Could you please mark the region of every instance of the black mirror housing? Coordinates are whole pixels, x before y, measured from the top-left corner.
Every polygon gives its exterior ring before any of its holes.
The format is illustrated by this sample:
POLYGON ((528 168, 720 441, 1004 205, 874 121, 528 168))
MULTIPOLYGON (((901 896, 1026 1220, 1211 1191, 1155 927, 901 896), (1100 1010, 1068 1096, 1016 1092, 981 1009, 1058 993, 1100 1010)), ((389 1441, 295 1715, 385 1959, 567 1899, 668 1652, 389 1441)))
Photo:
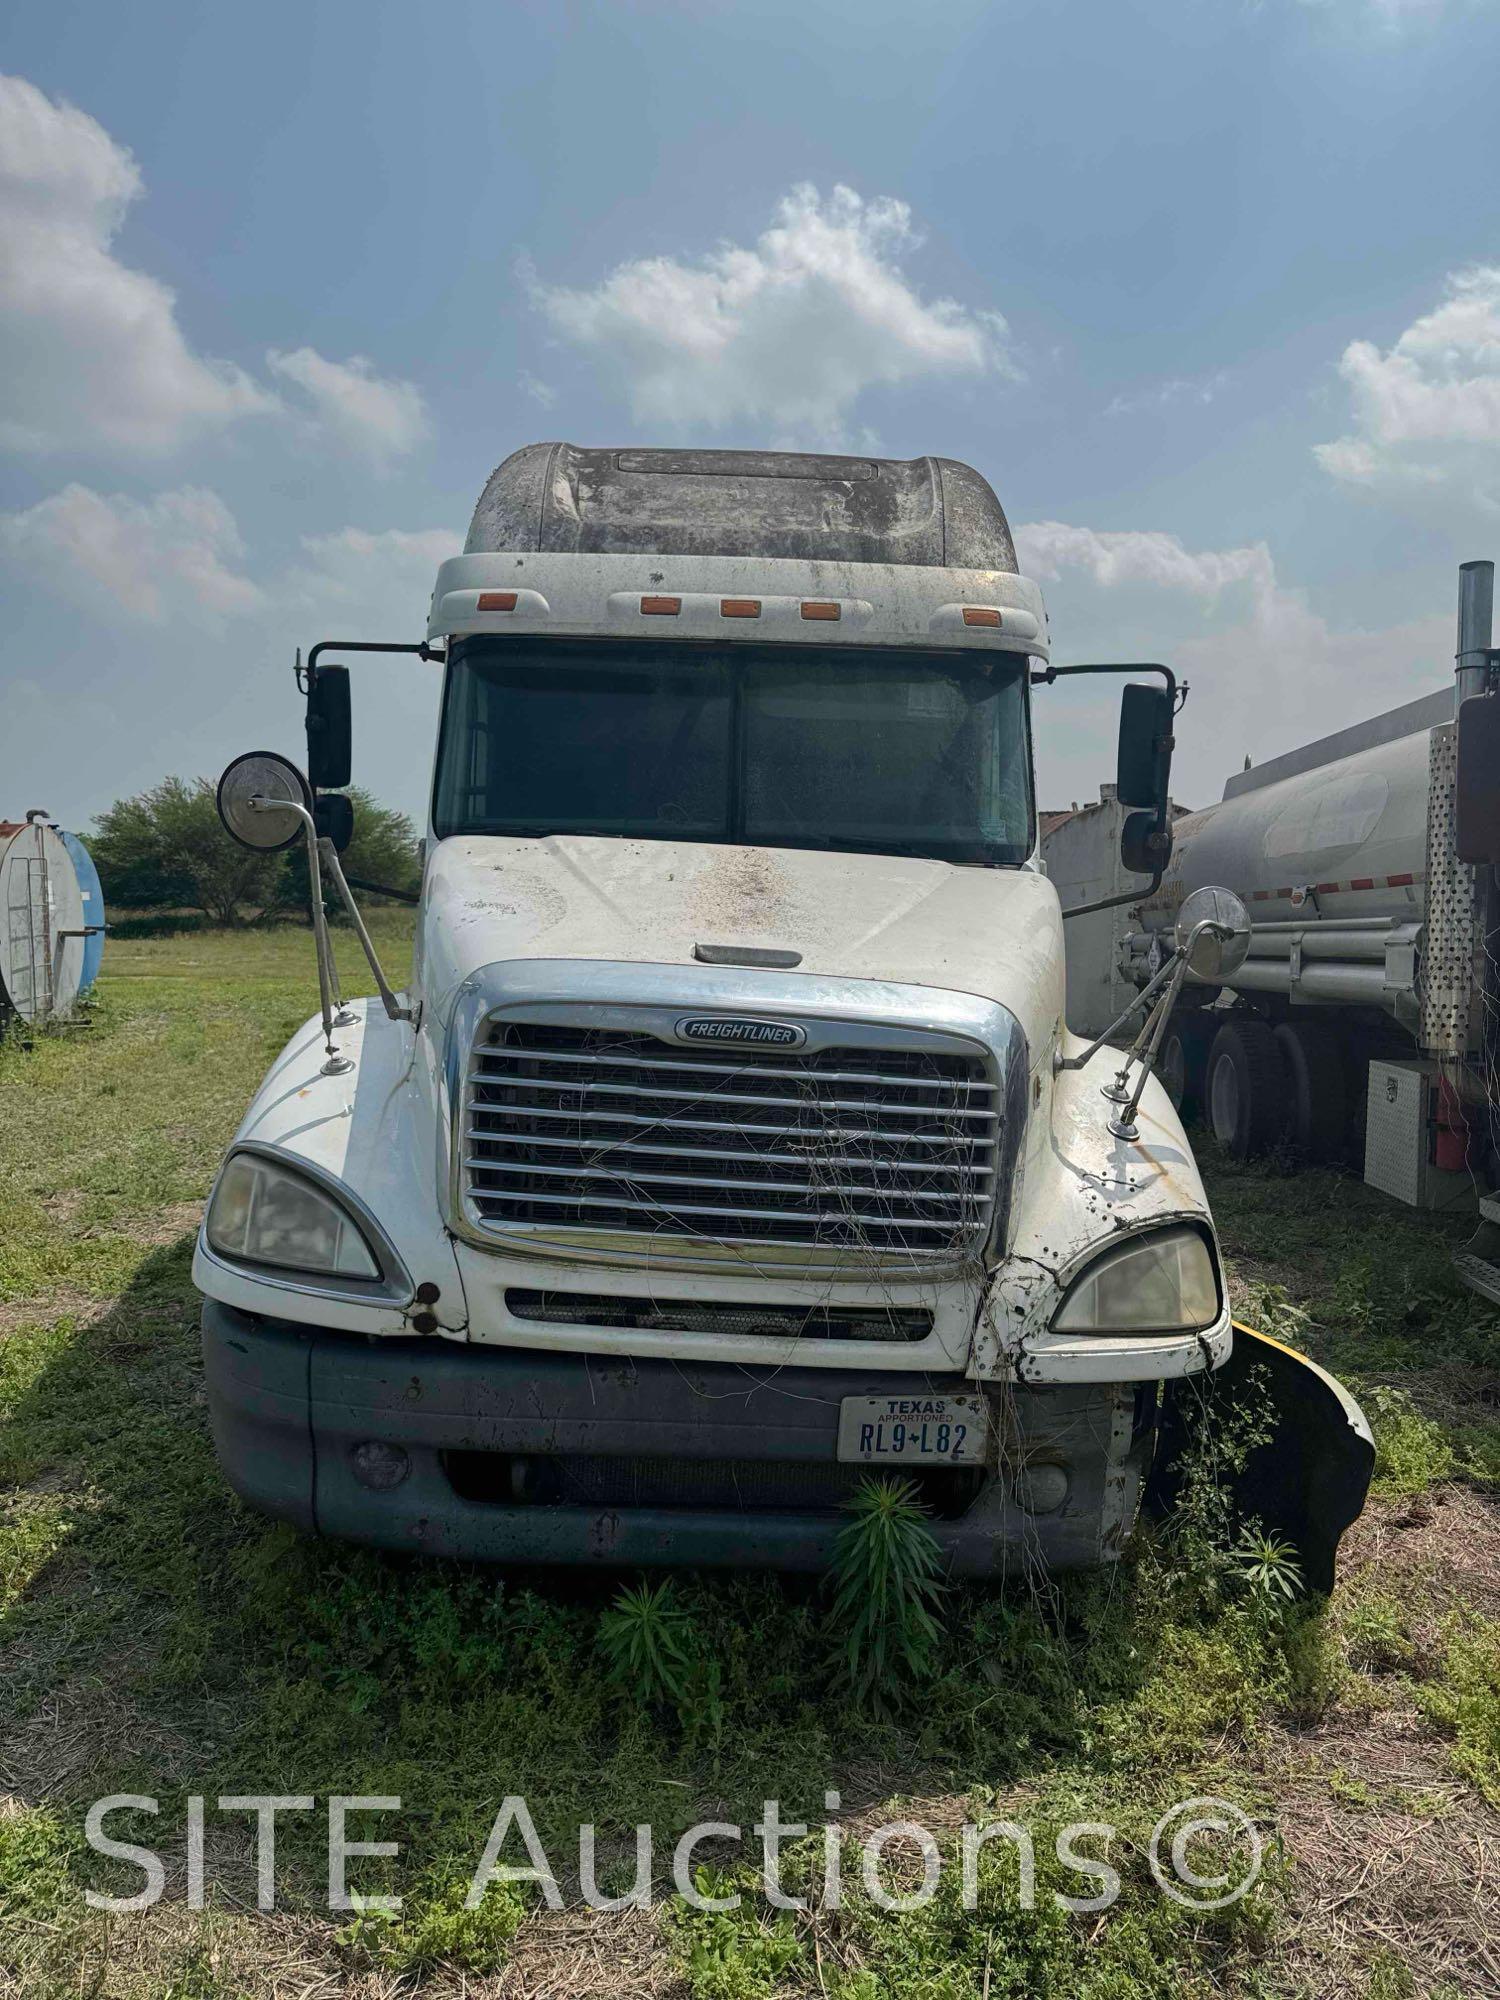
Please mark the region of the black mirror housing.
POLYGON ((319 667, 311 677, 307 695, 306 728, 308 752, 308 776, 315 791, 324 788, 336 790, 350 783, 352 768, 352 732, 349 671, 343 666, 319 667))
POLYGON ((1489 694, 1465 698, 1458 711, 1457 766, 1455 794, 1456 850, 1459 861, 1473 865, 1500 863, 1500 695, 1489 694))
POLYGON ((314 823, 319 837, 330 839, 336 851, 342 854, 348 849, 353 837, 355 818, 353 802, 344 794, 331 792, 318 797, 313 808, 314 823))
POLYGON ((1166 690, 1139 683, 1128 683, 1122 692, 1117 759, 1117 795, 1122 805, 1165 813, 1170 777, 1173 707, 1172 697, 1166 690))
POLYGON ((1165 867, 1172 851, 1172 834, 1170 824, 1164 821, 1159 828, 1156 812, 1149 810, 1129 812, 1122 826, 1120 850, 1122 864, 1128 872, 1150 875, 1165 867))

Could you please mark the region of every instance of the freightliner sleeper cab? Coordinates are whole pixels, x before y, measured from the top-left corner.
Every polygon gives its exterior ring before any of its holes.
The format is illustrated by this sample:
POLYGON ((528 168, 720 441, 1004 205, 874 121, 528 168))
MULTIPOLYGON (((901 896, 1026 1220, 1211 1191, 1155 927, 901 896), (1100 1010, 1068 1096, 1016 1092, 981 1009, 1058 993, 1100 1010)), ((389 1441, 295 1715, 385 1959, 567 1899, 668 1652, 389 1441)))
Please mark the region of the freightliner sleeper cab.
MULTIPOLYGON (((1107 1092, 1121 1059, 1068 1033, 1060 903, 1038 861, 1030 727, 1050 665, 1047 615, 988 482, 966 464, 725 451, 596 450, 546 443, 515 452, 489 479, 462 553, 439 568, 423 652, 445 677, 412 970, 404 991, 325 1007, 278 1056, 224 1160, 197 1245, 210 1411, 223 1469, 246 1500, 307 1530, 395 1549, 512 1563, 823 1568, 857 1482, 883 1473, 912 1480, 957 1575, 1109 1563, 1135 1524, 1165 1411, 1230 1363, 1236 1344, 1209 1206, 1179 1119, 1155 1079, 1137 1074, 1128 1122, 1107 1092)), ((226 773, 226 820, 264 845, 314 832, 332 874, 347 814, 347 674, 310 655, 308 778, 265 756, 226 773)), ((1137 772, 1132 865, 1160 880, 1172 701, 1135 685, 1122 710, 1121 768, 1137 772)), ((1343 1519, 1290 1446, 1281 1466, 1288 1521, 1318 1514, 1323 1570, 1343 1519)), ((1320 1376, 1338 1451, 1368 1445, 1355 1411, 1320 1376)))

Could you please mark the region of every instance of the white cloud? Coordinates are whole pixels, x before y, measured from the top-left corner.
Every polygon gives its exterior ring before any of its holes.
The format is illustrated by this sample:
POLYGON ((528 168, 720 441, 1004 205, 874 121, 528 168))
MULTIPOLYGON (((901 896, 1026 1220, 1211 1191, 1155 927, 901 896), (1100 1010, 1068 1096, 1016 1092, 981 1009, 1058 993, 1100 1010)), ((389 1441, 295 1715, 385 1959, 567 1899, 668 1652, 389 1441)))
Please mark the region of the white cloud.
POLYGON ((1139 581, 1202 597, 1213 597, 1230 585, 1249 582, 1261 592, 1274 584, 1273 562, 1265 543, 1224 550, 1189 551, 1177 536, 1158 531, 1099 531, 1054 521, 1019 525, 1014 533, 1024 571, 1040 580, 1056 580, 1069 570, 1083 570, 1100 586, 1139 581))
POLYGON ((378 462, 410 451, 428 432, 421 392, 410 382, 384 378, 363 355, 333 362, 306 346, 267 354, 272 373, 295 388, 309 415, 300 417, 235 364, 196 354, 178 323, 175 296, 162 282, 122 261, 114 246, 129 209, 144 191, 135 159, 95 119, 66 102, 52 100, 24 78, 0 75, 0 286, 6 305, 0 324, 0 445, 33 453, 110 451, 159 456, 248 415, 271 414, 315 425, 317 433, 378 462))
POLYGON ((635 419, 677 431, 698 425, 714 431, 747 419, 774 422, 780 435, 838 439, 863 391, 920 377, 968 378, 1019 374, 1002 316, 945 299, 923 300, 901 264, 919 240, 907 204, 887 197, 867 200, 841 185, 826 199, 805 183, 791 190, 752 249, 726 242, 694 263, 667 255, 625 261, 591 289, 550 286, 523 270, 534 302, 560 337, 620 374, 635 419))
MULTIPOLYGON (((421 640, 436 565, 462 545, 453 531, 345 528, 305 538, 290 564, 246 564, 233 519, 214 494, 190 489, 139 502, 74 486, 17 515, 0 516, 0 558, 8 572, 24 568, 36 631, 42 591, 63 607, 45 644, 49 700, 41 701, 37 676, 25 671, 8 685, 20 704, 13 729, 0 729, 0 766, 12 748, 14 798, 26 773, 27 794, 79 825, 108 801, 154 783, 165 771, 215 773, 236 750, 273 747, 300 761, 305 753, 300 708, 289 673, 295 649, 326 639, 421 640), (199 699, 184 709, 180 696, 188 656, 199 699), (169 712, 173 726, 165 739, 158 719, 169 712)), ((380 797, 423 819, 442 675, 414 658, 354 655, 356 778, 380 797)))
MULTIPOLYGON (((1055 659, 1161 660, 1191 685, 1191 696, 1178 724, 1173 789, 1177 798, 1199 806, 1221 797, 1223 781, 1250 755, 1256 762, 1442 686, 1451 676, 1451 613, 1436 612, 1381 631, 1342 624, 1313 609, 1302 591, 1282 583, 1267 546, 1192 550, 1171 533, 1101 531, 1049 521, 1016 528, 1023 568, 1046 583, 1055 659)), ((1106 679, 1058 683, 1038 696, 1036 726, 1042 803, 1096 795, 1098 782, 1110 776, 1118 690, 1106 679)))
POLYGON ((528 371, 522 370, 517 378, 518 384, 522 391, 543 410, 549 410, 557 403, 557 391, 552 386, 536 377, 528 371))
POLYGON ((119 611, 131 619, 157 624, 181 616, 214 622, 255 610, 262 602, 262 591, 235 568, 245 553, 233 515, 217 495, 203 488, 183 488, 140 501, 121 494, 105 495, 76 482, 27 509, 0 516, 0 547, 14 561, 42 575, 55 593, 105 624, 119 611))
POLYGON ((1347 345, 1338 368, 1349 389, 1354 427, 1349 434, 1314 448, 1318 461, 1331 476, 1348 484, 1372 488, 1462 483, 1475 499, 1500 507, 1500 267, 1480 266, 1449 276, 1444 298, 1434 310, 1414 321, 1387 351, 1364 339, 1347 345))
POLYGON ((174 296, 165 285, 119 260, 112 247, 128 208, 143 190, 137 163, 95 120, 66 102, 55 102, 22 78, 0 75, 0 287, 7 304, 0 326, 0 441, 12 449, 42 452, 108 446, 149 453, 164 453, 192 434, 271 407, 272 399, 237 367, 194 354, 177 323, 174 296))
POLYGON ((1172 377, 1137 392, 1114 396, 1106 408, 1106 415, 1125 416, 1182 406, 1204 407, 1212 403, 1229 380, 1229 371, 1221 370, 1208 376, 1192 378, 1172 377))
POLYGON ((379 462, 410 452, 428 433, 427 413, 419 388, 409 381, 380 377, 367 357, 356 355, 343 362, 331 361, 309 346, 290 351, 269 350, 266 361, 273 373, 296 386, 307 398, 317 425, 347 447, 379 462))
POLYGON ((445 529, 368 531, 348 525, 338 531, 302 537, 303 558, 283 579, 277 597, 296 603, 300 610, 342 619, 342 637, 415 638, 425 633, 428 606, 437 565, 462 550, 462 536, 445 529))
POLYGON ((300 558, 256 583, 245 572, 245 547, 233 515, 216 493, 193 487, 160 493, 143 502, 121 494, 105 495, 76 482, 26 510, 0 515, 0 554, 45 584, 52 594, 97 621, 107 623, 121 614, 131 623, 209 622, 255 614, 280 631, 317 619, 337 622, 342 637, 420 637, 437 564, 462 548, 461 536, 447 529, 370 531, 352 526, 302 538, 300 558))

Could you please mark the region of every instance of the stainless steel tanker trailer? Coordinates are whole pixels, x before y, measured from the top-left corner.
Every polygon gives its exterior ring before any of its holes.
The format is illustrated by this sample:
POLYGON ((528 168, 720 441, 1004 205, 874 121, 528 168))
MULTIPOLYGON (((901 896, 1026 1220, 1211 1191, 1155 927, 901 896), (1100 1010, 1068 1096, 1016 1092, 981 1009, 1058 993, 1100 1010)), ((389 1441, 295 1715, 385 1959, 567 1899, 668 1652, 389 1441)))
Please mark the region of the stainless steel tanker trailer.
MULTIPOLYGON (((1496 1087, 1496 862, 1500 857, 1500 655, 1491 650, 1493 564, 1467 563, 1461 572, 1456 684, 1229 777, 1220 803, 1173 820, 1173 853, 1160 886, 1137 903, 1069 930, 1070 1026, 1095 1031, 1117 1001, 1144 986, 1161 964, 1182 899, 1205 883, 1226 884, 1248 905, 1253 927, 1246 961, 1219 987, 1185 982, 1161 1042, 1162 1076, 1180 1109, 1200 1112, 1218 1140, 1241 1159, 1286 1143, 1308 1160, 1352 1159, 1371 1183, 1417 1206, 1481 1208, 1482 1232, 1460 1265, 1470 1282, 1500 1298, 1496 1087)), ((1098 892, 1101 856, 1118 810, 1106 793, 1099 805, 1054 819, 1041 848, 1063 906, 1098 892)))

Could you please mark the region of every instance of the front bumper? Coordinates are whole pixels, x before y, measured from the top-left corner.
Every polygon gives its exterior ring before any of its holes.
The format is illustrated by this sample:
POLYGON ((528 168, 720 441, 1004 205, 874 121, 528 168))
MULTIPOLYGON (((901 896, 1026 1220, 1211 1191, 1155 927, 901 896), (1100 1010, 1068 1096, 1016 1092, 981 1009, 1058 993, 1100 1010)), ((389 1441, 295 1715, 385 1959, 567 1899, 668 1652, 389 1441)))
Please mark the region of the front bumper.
MULTIPOLYGON (((230 1483, 251 1505, 314 1533, 408 1551, 513 1564, 825 1569, 847 1515, 840 1504, 862 1469, 837 1464, 836 1430, 843 1395, 912 1394, 913 1376, 871 1369, 778 1368, 469 1346, 439 1339, 360 1338, 253 1315, 205 1299, 203 1329, 209 1407, 218 1454, 230 1483)), ((927 1475, 933 1530, 955 1575, 997 1576, 1037 1564, 1056 1569, 1098 1566, 1117 1557, 1133 1523, 1154 1437, 1155 1385, 1075 1384, 995 1389, 997 1452, 988 1469, 927 1475), (1017 1475, 1044 1462, 1067 1469, 1066 1497, 1048 1512, 1030 1511, 1016 1498, 1017 1475)), ((924 1379, 932 1392, 973 1390, 974 1384, 955 1372, 924 1379)))

